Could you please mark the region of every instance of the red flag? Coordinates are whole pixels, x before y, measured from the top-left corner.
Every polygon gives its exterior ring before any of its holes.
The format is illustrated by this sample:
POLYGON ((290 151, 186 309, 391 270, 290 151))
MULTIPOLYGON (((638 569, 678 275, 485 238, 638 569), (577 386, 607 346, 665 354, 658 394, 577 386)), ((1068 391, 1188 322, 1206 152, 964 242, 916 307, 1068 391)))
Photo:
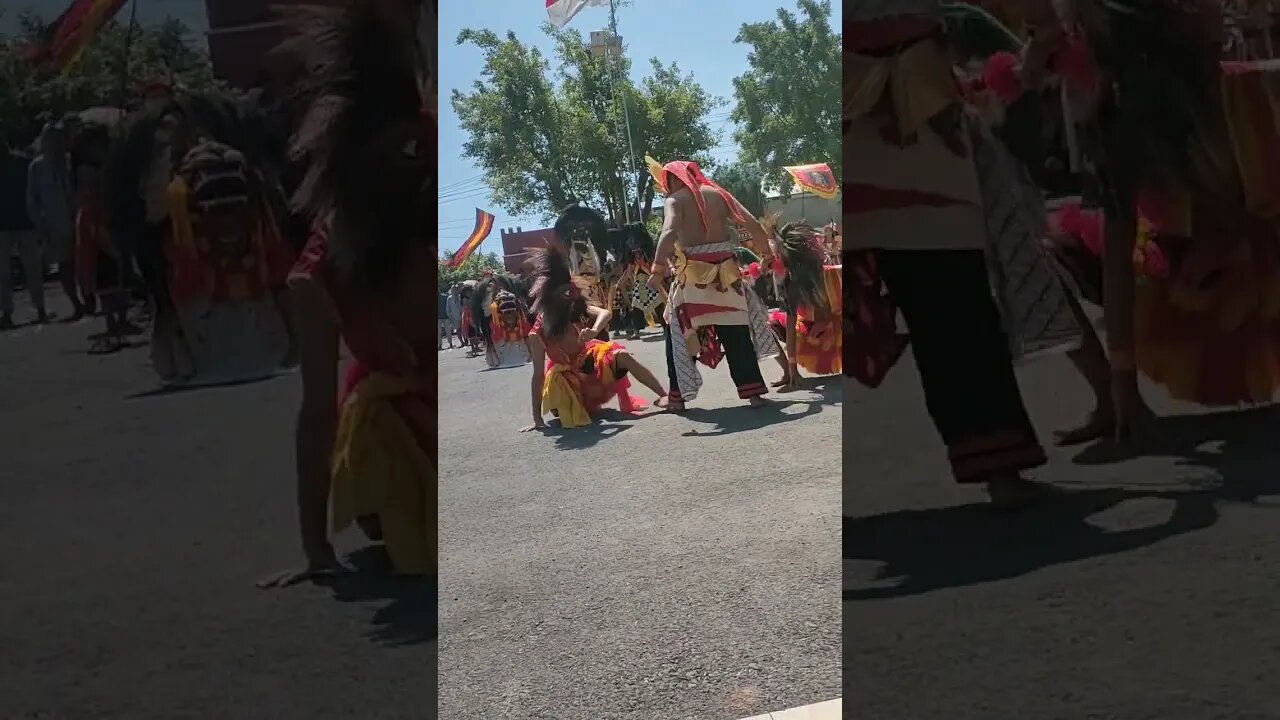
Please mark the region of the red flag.
POLYGON ((449 269, 457 269, 482 243, 490 233, 496 217, 478 208, 476 208, 476 223, 474 229, 463 245, 446 264, 449 269))
POLYGON ((789 166, 783 167, 795 180, 800 187, 824 199, 834 199, 839 190, 832 171, 826 163, 813 164, 797 166, 789 166))
POLYGON ((24 56, 29 61, 46 61, 65 72, 80 56, 86 46, 99 29, 116 15, 128 0, 75 0, 46 28, 43 39, 25 49, 24 56))

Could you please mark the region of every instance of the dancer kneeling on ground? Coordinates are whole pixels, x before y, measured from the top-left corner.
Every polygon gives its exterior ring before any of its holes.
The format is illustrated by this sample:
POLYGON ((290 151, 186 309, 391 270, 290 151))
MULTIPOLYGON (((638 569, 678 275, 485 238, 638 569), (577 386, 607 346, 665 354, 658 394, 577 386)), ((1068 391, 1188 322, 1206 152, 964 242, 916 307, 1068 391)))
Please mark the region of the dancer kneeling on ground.
POLYGON ((591 424, 593 415, 616 395, 621 411, 632 412, 643 408, 645 403, 629 394, 629 374, 658 395, 657 406, 665 404, 666 391, 651 371, 632 356, 620 342, 597 340, 608 327, 612 313, 587 302, 581 280, 571 274, 568 259, 559 248, 553 247, 534 256, 535 278, 532 294, 537 319, 528 337, 534 370, 531 389, 534 424, 521 432, 527 432, 546 427, 543 418, 548 413, 556 415, 565 429, 591 424))
POLYGON ((299 317, 303 395, 297 424, 298 502, 305 567, 260 584, 270 588, 343 571, 328 535, 356 523, 371 540, 383 540, 395 575, 424 576, 436 573, 437 406, 436 373, 429 312, 437 305, 435 229, 430 200, 436 196, 435 112, 421 59, 435 55, 424 43, 434 36, 434 19, 425 9, 395 0, 344 4, 341 11, 308 13, 320 71, 298 150, 313 163, 295 201, 317 219, 330 219, 308 244, 289 278, 299 317), (339 398, 339 352, 344 344, 356 361, 339 398), (423 32, 416 33, 409 11, 421 11, 423 32))

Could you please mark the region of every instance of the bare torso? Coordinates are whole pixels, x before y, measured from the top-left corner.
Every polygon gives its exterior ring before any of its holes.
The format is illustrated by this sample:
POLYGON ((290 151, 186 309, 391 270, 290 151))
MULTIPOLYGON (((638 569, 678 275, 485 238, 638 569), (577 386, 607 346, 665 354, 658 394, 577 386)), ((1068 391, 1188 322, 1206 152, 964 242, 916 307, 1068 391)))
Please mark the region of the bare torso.
POLYGON ((696 191, 700 194, 705 208, 705 227, 692 191, 687 188, 682 188, 670 196, 675 205, 676 213, 674 220, 675 243, 683 248, 687 248, 704 244, 729 241, 737 243, 727 236, 728 220, 730 211, 721 195, 713 189, 703 186, 696 191))

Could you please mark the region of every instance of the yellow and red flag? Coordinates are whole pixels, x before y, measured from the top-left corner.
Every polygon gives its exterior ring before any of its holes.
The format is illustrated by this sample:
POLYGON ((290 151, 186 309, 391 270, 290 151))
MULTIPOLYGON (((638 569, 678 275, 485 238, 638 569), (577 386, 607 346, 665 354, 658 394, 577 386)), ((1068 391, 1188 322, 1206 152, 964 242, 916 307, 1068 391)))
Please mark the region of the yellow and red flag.
POLYGON ((119 12, 129 0, 75 0, 46 28, 43 39, 27 50, 26 58, 48 62, 64 72, 76 62, 94 35, 119 12))
POLYGON ((794 179, 801 188, 824 199, 834 199, 838 193, 839 187, 828 164, 824 163, 796 166, 789 166, 783 167, 794 179))
POLYGON ((476 220, 474 229, 462 246, 446 264, 446 267, 453 269, 459 267, 483 242, 491 232, 495 220, 495 216, 476 207, 476 220))

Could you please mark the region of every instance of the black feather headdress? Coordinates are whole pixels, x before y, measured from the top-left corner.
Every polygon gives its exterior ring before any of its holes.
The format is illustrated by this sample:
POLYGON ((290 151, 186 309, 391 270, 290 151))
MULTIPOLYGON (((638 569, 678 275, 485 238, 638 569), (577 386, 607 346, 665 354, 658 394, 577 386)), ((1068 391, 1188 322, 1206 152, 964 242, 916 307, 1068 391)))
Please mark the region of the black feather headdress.
MULTIPOLYGON (((826 291, 824 272, 824 255, 819 239, 819 233, 811 226, 802 222, 786 223, 773 233, 775 248, 785 270, 785 276, 782 282, 783 292, 780 300, 791 310, 800 307, 810 308, 819 319, 832 313, 826 291)), ((767 232, 773 229, 774 220, 766 219, 764 226, 767 232)))
POLYGON ((532 285, 530 296, 532 300, 531 310, 541 317, 543 327, 550 336, 556 337, 567 331, 573 322, 577 321, 585 315, 587 306, 585 281, 573 274, 568 256, 561 248, 553 246, 533 252, 530 258, 532 285))
POLYGON ((401 266, 410 242, 433 243, 430 203, 435 194, 436 152, 432 74, 427 60, 433 48, 423 46, 434 38, 434 5, 417 0, 344 0, 335 8, 300 8, 290 12, 296 26, 305 34, 309 72, 303 86, 311 105, 294 139, 293 154, 310 165, 293 202, 314 218, 331 219, 330 256, 336 266, 353 284, 369 287, 388 284, 401 266))
POLYGON ((1111 82, 1098 111, 1098 144, 1110 202, 1120 207, 1130 205, 1139 184, 1185 187, 1214 193, 1230 186, 1230 170, 1214 167, 1212 146, 1221 138, 1224 128, 1219 109, 1219 63, 1221 48, 1221 15, 1213 16, 1213 3, 1206 0, 1083 0, 1080 4, 1083 23, 1100 69, 1111 82))

